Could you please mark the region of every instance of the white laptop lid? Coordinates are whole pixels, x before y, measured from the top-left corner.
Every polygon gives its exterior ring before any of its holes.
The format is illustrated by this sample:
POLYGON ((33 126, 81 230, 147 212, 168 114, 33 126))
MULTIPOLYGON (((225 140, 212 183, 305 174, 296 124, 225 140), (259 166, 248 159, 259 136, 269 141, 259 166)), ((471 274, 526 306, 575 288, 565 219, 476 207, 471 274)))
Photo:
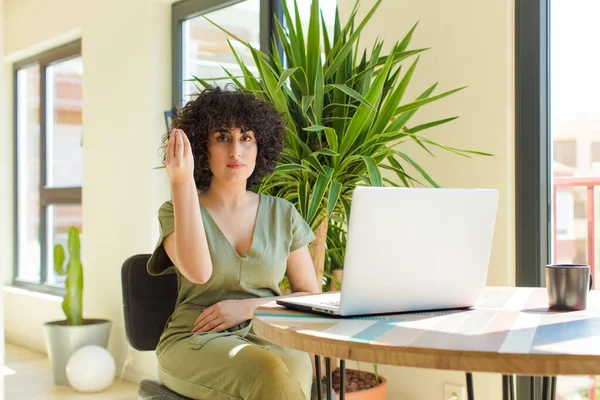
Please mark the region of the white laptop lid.
POLYGON ((353 193, 345 258, 344 275, 341 291, 340 314, 345 315, 409 311, 473 306, 485 286, 495 222, 498 199, 498 191, 493 189, 450 189, 358 187, 353 193))

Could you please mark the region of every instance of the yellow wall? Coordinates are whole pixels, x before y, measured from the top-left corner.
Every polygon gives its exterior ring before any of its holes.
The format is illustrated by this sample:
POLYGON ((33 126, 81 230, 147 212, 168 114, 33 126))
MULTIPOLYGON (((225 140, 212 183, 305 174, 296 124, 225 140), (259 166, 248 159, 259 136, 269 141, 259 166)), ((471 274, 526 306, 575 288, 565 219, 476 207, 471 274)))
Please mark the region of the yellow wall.
MULTIPOLYGON (((469 160, 443 151, 434 151, 436 157, 432 158, 415 145, 405 147, 443 187, 490 187, 500 190, 500 200, 488 285, 512 285, 514 281, 514 258, 513 233, 514 229, 513 116, 513 0, 486 2, 471 0, 452 2, 441 0, 421 0, 417 2, 399 1, 384 1, 361 38, 361 43, 373 43, 377 37, 384 40, 388 49, 394 41, 402 39, 415 22, 420 21, 409 48, 433 48, 423 53, 405 100, 413 99, 432 84, 439 82, 436 93, 464 86, 469 86, 462 91, 424 107, 415 116, 408 126, 459 115, 459 119, 431 130, 427 137, 449 146, 493 153, 494 157, 476 156, 469 160)), ((361 1, 361 16, 374 4, 375 0, 361 1)), ((349 13, 349 3, 341 2, 344 19, 349 13)))
MULTIPOLYGON (((164 173, 150 169, 159 163, 156 149, 164 127, 162 112, 170 106, 170 0, 142 0, 87 2, 73 0, 43 1, 4 0, 4 54, 0 92, 0 187, 5 188, 0 196, 0 261, 4 283, 10 283, 12 267, 12 103, 11 62, 81 37, 84 66, 84 176, 85 284, 84 309, 86 317, 110 318, 114 324, 109 348, 120 366, 128 354, 121 312, 120 266, 132 254, 152 251, 158 233, 156 210, 169 193, 164 173)), ((371 42, 378 35, 388 43, 400 39, 415 21, 421 20, 413 42, 413 47, 434 47, 423 55, 408 96, 413 96, 435 82, 440 82, 439 91, 469 84, 469 89, 420 110, 414 123, 458 115, 460 119, 435 130, 431 137, 445 144, 495 153, 496 157, 467 160, 437 151, 435 160, 416 149, 409 150, 444 187, 492 187, 500 190, 500 203, 488 283, 498 285, 513 285, 514 278, 513 82, 513 0, 488 2, 473 0, 449 2, 444 0, 396 1, 386 0, 362 38, 363 43, 371 42)), ((58 299, 4 288, 6 340, 44 350, 41 325, 44 321, 63 318, 58 299)), ((441 400, 444 382, 465 382, 463 373, 386 367, 380 372, 391 379, 389 398, 441 400)), ((154 354, 131 351, 133 359, 125 374, 132 380, 157 374, 154 354)), ((500 377, 492 374, 475 374, 476 394, 482 398, 498 398, 500 377)), ((348 0, 340 0, 341 14, 348 15, 352 2, 348 0)), ((362 14, 375 0, 362 0, 362 14)))
MULTIPOLYGON (((88 2, 65 0, 53 2, 6 0, 5 5, 5 58, 2 66, 5 81, 10 81, 12 62, 81 36, 84 67, 83 101, 84 151, 84 184, 83 197, 85 242, 84 255, 84 316, 112 319, 113 327, 109 346, 119 366, 123 363, 128 352, 123 323, 120 278, 120 268, 124 260, 132 254, 152 251, 158 233, 156 210, 169 193, 161 172, 151 170, 159 162, 157 150, 159 138, 164 132, 163 111, 170 108, 170 36, 170 13, 171 1, 143 0, 88 2)), ((44 321, 63 318, 59 302, 46 296, 31 296, 27 292, 5 289, 6 315, 5 319, 7 340, 42 350, 44 346, 41 325, 44 321)), ((12 153, 6 149, 12 147, 12 127, 2 118, 2 188, 12 188, 12 153)), ((156 375, 156 362, 152 353, 139 354, 135 356, 127 374, 132 378, 156 375)), ((2 190, 2 236, 11 235, 12 194, 2 190)), ((6 248, 0 256, 3 270, 10 273, 12 245, 1 244, 6 248)), ((3 112, 9 116, 11 86, 2 86, 3 112)), ((10 281, 10 274, 4 274, 5 283, 10 281)))
MULTIPOLYGON (((414 145, 405 147, 443 187, 478 187, 499 189, 500 197, 488 281, 489 285, 514 285, 514 129, 513 53, 514 49, 514 1, 443 0, 383 1, 361 38, 361 43, 373 43, 377 37, 385 41, 387 50, 397 40, 401 40, 415 22, 420 21, 410 48, 433 48, 423 54, 412 81, 408 99, 414 98, 435 82, 439 82, 436 93, 467 85, 467 89, 425 107, 417 113, 411 126, 447 117, 460 116, 458 120, 432 130, 428 137, 449 146, 493 153, 495 157, 478 157, 467 159, 436 150, 434 159, 414 145)), ((397 398, 432 400, 442 398, 444 382, 464 383, 464 374, 407 368, 383 367, 381 373, 391 378, 390 392, 397 398)), ((476 396, 484 399, 500 397, 500 376, 493 374, 475 374, 476 396)), ((339 1, 343 20, 349 15, 352 2, 339 1)), ((364 16, 376 0, 362 0, 360 16, 364 16)))

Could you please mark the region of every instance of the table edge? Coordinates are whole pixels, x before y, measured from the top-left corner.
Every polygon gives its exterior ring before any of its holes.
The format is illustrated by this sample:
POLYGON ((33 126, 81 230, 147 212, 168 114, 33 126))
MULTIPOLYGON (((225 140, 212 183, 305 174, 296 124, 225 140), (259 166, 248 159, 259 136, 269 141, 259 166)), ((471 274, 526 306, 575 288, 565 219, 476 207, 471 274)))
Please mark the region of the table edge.
POLYGON ((348 346, 349 342, 331 338, 318 337, 271 325, 255 315, 253 322, 253 330, 261 338, 278 345, 328 357, 356 361, 398 366, 472 372, 484 372, 533 376, 600 374, 600 356, 592 355, 537 353, 503 353, 484 351, 436 349, 419 347, 386 345, 358 342, 351 342, 352 346, 348 346))

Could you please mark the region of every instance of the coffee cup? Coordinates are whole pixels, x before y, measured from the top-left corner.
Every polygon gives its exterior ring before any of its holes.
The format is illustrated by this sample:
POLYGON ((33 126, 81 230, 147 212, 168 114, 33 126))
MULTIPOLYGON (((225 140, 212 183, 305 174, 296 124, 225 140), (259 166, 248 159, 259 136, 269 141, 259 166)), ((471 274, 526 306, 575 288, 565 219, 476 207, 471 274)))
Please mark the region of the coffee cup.
POLYGON ((548 293, 549 307, 553 309, 568 310, 581 310, 586 309, 588 293, 593 287, 593 283, 589 265, 583 264, 550 264, 545 267, 546 285, 548 293))

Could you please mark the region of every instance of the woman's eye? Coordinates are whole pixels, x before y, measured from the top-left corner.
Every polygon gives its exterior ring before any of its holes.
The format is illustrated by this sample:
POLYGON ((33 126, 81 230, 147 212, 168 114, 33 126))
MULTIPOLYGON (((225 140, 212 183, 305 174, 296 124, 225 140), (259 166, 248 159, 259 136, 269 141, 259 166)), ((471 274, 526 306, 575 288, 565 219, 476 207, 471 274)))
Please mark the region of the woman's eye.
POLYGON ((252 139, 253 138, 247 135, 246 135, 242 137, 242 141, 251 141, 252 139))
POLYGON ((221 135, 217 137, 217 141, 223 142, 228 140, 227 136, 225 135, 221 135))

